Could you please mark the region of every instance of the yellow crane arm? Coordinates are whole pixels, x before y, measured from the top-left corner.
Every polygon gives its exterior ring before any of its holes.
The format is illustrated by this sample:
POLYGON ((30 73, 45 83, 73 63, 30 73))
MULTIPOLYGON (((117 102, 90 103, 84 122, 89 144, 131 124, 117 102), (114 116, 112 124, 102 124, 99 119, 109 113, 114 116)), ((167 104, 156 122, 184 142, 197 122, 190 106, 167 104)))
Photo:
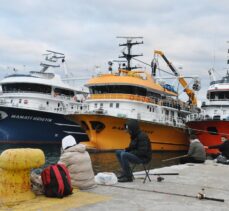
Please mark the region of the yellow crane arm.
POLYGON ((197 100, 195 94, 195 92, 191 89, 188 88, 188 85, 185 79, 183 78, 185 77, 180 76, 180 75, 177 71, 173 66, 171 63, 166 57, 162 51, 156 50, 155 49, 154 54, 157 54, 161 56, 167 64, 169 67, 178 78, 179 83, 184 87, 184 90, 188 96, 192 104, 196 106, 197 104, 197 100))

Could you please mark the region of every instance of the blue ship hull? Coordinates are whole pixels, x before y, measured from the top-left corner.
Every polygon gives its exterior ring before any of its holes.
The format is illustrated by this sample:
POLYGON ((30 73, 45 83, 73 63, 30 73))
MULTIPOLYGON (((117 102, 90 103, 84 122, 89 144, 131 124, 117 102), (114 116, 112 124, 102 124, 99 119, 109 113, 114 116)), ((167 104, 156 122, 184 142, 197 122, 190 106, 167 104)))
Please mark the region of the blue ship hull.
POLYGON ((6 143, 9 144, 60 144, 63 137, 70 135, 74 136, 77 142, 86 141, 88 140, 88 137, 81 127, 77 124, 70 120, 66 119, 64 115, 39 111, 29 110, 25 109, 17 108, 4 107, 0 106, 0 144, 6 143))

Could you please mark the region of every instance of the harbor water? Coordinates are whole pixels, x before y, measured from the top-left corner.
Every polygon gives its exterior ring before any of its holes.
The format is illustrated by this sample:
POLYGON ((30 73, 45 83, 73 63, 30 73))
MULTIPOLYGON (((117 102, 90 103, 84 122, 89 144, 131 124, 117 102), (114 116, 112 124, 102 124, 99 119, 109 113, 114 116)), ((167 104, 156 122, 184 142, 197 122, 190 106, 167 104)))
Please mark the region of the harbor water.
MULTIPOLYGON (((95 174, 99 172, 112 172, 117 173, 120 171, 120 167, 114 152, 89 152, 95 174)), ((40 168, 35 170, 38 174, 39 173, 41 172, 43 168, 51 164, 55 164, 59 159, 61 150, 61 146, 59 145, 16 145, 1 144, 3 145, 0 145, 0 153, 5 150, 7 149, 14 148, 38 148, 42 150, 44 152, 46 159, 45 165, 40 168)), ((175 160, 167 162, 163 162, 164 159, 167 159, 173 157, 179 156, 185 154, 185 152, 154 152, 152 156, 152 163, 151 167, 153 168, 157 168, 166 166, 170 166, 178 163, 178 160, 175 160)), ((136 168, 136 170, 141 170, 139 165, 139 169, 136 168)))

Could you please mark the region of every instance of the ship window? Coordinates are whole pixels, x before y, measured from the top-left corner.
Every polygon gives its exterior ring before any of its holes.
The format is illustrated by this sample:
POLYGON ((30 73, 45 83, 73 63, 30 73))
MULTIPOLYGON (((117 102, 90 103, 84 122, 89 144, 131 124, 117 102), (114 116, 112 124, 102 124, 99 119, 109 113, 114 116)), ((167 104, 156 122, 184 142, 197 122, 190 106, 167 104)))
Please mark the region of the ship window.
POLYGON ((137 95, 146 96, 147 90, 144 88, 135 86, 121 85, 107 85, 105 86, 93 86, 89 88, 90 95, 91 94, 99 94, 114 93, 129 94, 133 94, 137 95))
POLYGON ((38 84, 26 83, 14 83, 10 84, 4 84, 2 85, 2 89, 4 93, 7 92, 34 92, 47 94, 51 94, 51 86, 38 84))
POLYGON ((218 135, 218 131, 217 131, 216 127, 208 127, 207 130, 209 133, 209 134, 214 135, 218 135))
POLYGON ((218 96, 219 96, 219 99, 224 99, 224 92, 220 92, 218 96))
POLYGON ((49 105, 49 102, 47 100, 46 104, 49 105))
POLYGON ((97 108, 97 103, 95 103, 94 107, 97 108))
POLYGON ((212 92, 210 94, 210 99, 215 99, 215 94, 216 93, 212 92))
POLYGON ((113 103, 110 103, 110 107, 112 108, 113 107, 113 103))
POLYGON ((60 107, 60 103, 58 103, 58 107, 60 107))
POLYGON ((63 89, 59 88, 55 88, 54 91, 55 94, 58 95, 66 96, 70 97, 74 97, 75 93, 74 95, 74 91, 70 90, 63 89))
POLYGON ((116 103, 116 108, 119 108, 119 103, 116 103))
POLYGON ((22 101, 22 99, 19 99, 19 103, 23 102, 22 101))
POLYGON ((103 107, 103 103, 100 103, 100 107, 103 107))

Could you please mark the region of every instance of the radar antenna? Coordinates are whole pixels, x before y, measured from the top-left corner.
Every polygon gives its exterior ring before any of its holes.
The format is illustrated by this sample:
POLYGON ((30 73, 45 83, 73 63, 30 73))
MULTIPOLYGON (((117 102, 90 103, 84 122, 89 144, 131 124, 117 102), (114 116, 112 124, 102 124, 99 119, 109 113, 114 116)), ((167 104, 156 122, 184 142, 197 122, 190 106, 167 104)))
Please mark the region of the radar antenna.
POLYGON ((52 63, 56 63, 60 58, 62 63, 66 62, 65 61, 65 55, 62 53, 50 50, 46 50, 48 53, 42 55, 45 56, 45 60, 49 62, 49 63, 45 63, 41 62, 40 65, 41 66, 43 67, 41 71, 39 71, 43 73, 50 67, 56 68, 61 66, 59 65, 50 64, 52 63))
POLYGON ((131 69, 136 69, 140 67, 131 67, 131 59, 135 57, 142 56, 144 55, 142 54, 134 54, 136 55, 131 54, 131 49, 133 45, 143 44, 143 41, 138 42, 138 41, 133 42, 133 40, 138 39, 143 39, 143 37, 139 37, 125 36, 117 36, 117 38, 126 39, 126 43, 119 44, 119 46, 126 46, 127 48, 127 52, 126 54, 123 50, 122 54, 124 55, 118 57, 121 58, 125 58, 127 61, 127 65, 125 69, 129 71, 133 70, 131 69))

